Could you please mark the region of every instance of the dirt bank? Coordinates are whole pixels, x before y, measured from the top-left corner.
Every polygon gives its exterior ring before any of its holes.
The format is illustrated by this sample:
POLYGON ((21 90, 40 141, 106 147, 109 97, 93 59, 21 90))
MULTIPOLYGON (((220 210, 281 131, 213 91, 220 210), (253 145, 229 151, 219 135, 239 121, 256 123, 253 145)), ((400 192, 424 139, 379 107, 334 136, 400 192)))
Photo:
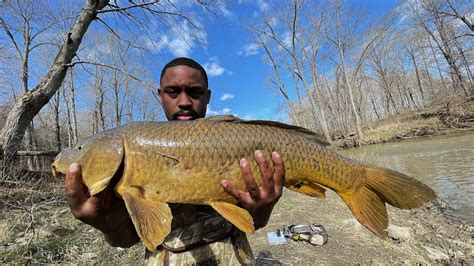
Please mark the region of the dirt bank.
POLYGON ((364 145, 375 144, 412 138, 422 136, 432 136, 470 130, 474 130, 474 97, 463 99, 456 99, 448 101, 442 104, 436 104, 421 110, 407 111, 391 117, 381 120, 376 123, 363 128, 363 132, 364 138, 363 142, 358 141, 353 134, 346 138, 339 138, 332 143, 332 147, 349 148, 364 145))

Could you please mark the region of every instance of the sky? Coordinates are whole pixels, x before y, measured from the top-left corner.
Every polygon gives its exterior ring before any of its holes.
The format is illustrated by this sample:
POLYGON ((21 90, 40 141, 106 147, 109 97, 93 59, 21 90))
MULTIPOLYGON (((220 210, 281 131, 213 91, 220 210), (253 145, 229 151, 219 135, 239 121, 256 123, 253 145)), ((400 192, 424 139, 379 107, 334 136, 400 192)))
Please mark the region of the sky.
MULTIPOLYGON (((207 71, 209 79, 209 87, 212 91, 212 96, 207 115, 233 114, 244 119, 253 119, 276 120, 287 122, 287 116, 282 97, 278 95, 274 87, 270 86, 269 79, 272 74, 272 68, 265 63, 266 56, 263 50, 255 45, 255 37, 247 25, 261 20, 263 13, 269 10, 270 5, 277 3, 282 4, 282 0, 216 0, 221 4, 214 15, 197 4, 192 5, 187 2, 176 2, 176 5, 191 6, 194 15, 192 21, 203 30, 199 31, 187 22, 182 22, 167 28, 152 20, 148 22, 149 34, 137 34, 138 38, 145 38, 143 42, 150 51, 150 64, 144 67, 153 71, 152 75, 158 85, 161 70, 164 65, 175 57, 184 56, 192 58, 202 64, 207 71)), ((401 0, 348 0, 350 5, 366 8, 370 16, 376 17, 394 8, 399 4, 401 0)), ((102 23, 96 22, 91 25, 92 29, 106 30, 102 23)), ((105 19, 113 17, 111 13, 98 15, 105 19)), ((83 1, 73 0, 79 9, 83 5, 83 1)), ((86 34, 86 38, 95 38, 90 29, 86 34)), ((84 48, 90 51, 101 52, 97 47, 84 48)), ((85 59, 87 53, 82 53, 81 60, 85 59)), ((129 5, 127 1, 123 0, 123 6, 129 5)), ((38 83, 33 80, 29 85, 38 83)), ((43 68, 40 72, 47 71, 43 68)), ((62 9, 58 7, 58 13, 62 9)), ((317 0, 306 0, 309 2, 317 0)))
MULTIPOLYGON (((203 44, 192 44, 176 41, 172 33, 168 33, 158 41, 163 64, 177 56, 186 56, 194 59, 203 65, 208 72, 209 80, 209 87, 212 91, 212 96, 207 115, 232 114, 245 119, 265 119, 285 121, 288 117, 282 109, 282 100, 276 94, 276 90, 267 83, 272 73, 271 67, 264 63, 265 52, 254 45, 254 36, 246 25, 257 20, 271 2, 262 0, 250 1, 239 0, 241 1, 228 1, 217 16, 209 16, 205 19, 200 19, 201 26, 205 33, 199 37, 204 39, 203 44)), ((395 7, 400 1, 386 0, 362 0, 358 1, 350 1, 352 5, 359 5, 368 9, 371 16, 380 15, 395 7)), ((192 27, 181 27, 187 30, 192 30, 192 27)), ((154 76, 159 78, 158 68, 154 76)))

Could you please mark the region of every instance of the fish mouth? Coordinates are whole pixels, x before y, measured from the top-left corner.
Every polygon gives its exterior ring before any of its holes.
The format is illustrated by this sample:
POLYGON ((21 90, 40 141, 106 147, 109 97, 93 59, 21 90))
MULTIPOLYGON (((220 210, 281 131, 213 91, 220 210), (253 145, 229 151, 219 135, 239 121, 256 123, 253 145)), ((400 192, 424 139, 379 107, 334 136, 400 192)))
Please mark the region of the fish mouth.
POLYGON ((51 165, 52 174, 54 178, 58 178, 59 174, 59 172, 57 171, 55 163, 53 162, 51 165))

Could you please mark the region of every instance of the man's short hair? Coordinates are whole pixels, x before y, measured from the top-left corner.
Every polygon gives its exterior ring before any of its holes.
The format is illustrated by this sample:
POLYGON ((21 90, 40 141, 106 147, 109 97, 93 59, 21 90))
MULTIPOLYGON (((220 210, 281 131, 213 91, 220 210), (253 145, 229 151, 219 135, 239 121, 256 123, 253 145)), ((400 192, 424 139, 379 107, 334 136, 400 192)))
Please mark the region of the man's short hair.
POLYGON ((207 74, 204 68, 198 63, 194 60, 186 57, 178 57, 167 63, 163 68, 161 72, 160 79, 160 83, 166 71, 166 69, 177 66, 184 65, 195 69, 200 71, 205 80, 206 86, 208 86, 208 79, 207 74))

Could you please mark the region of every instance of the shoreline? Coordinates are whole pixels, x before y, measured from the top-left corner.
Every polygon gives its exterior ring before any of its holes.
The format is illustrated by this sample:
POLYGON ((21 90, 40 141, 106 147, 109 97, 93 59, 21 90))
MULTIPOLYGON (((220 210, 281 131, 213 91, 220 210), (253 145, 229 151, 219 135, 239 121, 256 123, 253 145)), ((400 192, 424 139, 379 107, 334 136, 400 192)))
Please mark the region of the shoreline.
POLYGON ((361 143, 355 136, 355 132, 346 138, 340 137, 332 142, 331 146, 340 149, 348 149, 368 145, 399 141, 421 137, 426 137, 442 135, 455 134, 468 131, 474 131, 474 98, 467 99, 449 103, 445 105, 439 105, 426 108, 422 110, 405 112, 399 114, 379 121, 362 129, 364 137, 361 143))

